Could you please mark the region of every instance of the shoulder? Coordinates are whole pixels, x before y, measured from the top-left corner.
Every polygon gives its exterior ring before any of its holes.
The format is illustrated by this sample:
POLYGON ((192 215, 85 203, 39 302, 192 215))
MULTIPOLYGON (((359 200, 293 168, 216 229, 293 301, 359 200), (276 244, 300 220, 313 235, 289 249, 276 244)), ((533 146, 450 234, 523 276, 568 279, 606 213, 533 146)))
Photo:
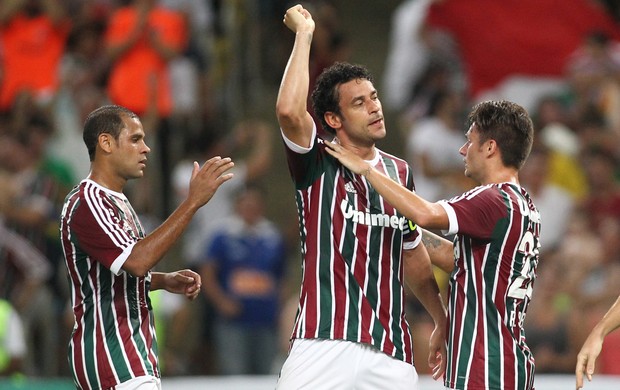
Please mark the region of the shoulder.
POLYGON ((389 160, 393 162, 395 164, 404 166, 408 165, 407 161, 402 158, 386 152, 378 148, 376 148, 377 152, 381 158, 381 159, 385 160, 389 160))

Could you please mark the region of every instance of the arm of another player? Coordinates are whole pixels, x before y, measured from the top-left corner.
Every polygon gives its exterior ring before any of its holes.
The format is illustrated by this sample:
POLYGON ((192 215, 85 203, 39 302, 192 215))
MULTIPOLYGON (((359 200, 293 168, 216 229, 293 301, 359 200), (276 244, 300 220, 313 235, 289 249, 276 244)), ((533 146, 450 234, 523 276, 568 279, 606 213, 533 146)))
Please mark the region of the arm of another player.
POLYGON ((603 342, 605 337, 620 326, 620 296, 604 316, 591 331, 577 356, 576 372, 576 389, 581 389, 583 386, 583 377, 584 371, 590 382, 595 369, 595 362, 602 349, 603 342))
POLYGON ((338 144, 330 142, 326 142, 326 149, 328 153, 339 160, 342 164, 355 173, 365 176, 376 191, 401 213, 419 226, 429 229, 449 229, 449 221, 448 216, 445 210, 440 204, 427 201, 374 168, 360 157, 346 150, 338 144))
POLYGON ((447 311, 442 299, 439 288, 434 276, 429 256, 424 245, 418 245, 415 249, 404 250, 404 269, 405 279, 408 285, 433 319, 435 326, 429 342, 429 350, 428 363, 432 370, 434 379, 441 378, 445 372, 446 364, 446 343, 447 311))

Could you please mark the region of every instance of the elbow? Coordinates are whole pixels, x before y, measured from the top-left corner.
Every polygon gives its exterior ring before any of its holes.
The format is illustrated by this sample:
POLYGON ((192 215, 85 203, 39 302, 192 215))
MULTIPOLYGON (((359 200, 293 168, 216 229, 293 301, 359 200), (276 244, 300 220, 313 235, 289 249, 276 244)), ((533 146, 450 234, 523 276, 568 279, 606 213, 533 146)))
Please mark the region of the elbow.
POLYGON ((130 256, 123 265, 122 268, 124 271, 135 277, 145 277, 151 269, 137 261, 133 261, 130 256))
POLYGON ((286 128, 293 126, 298 126, 302 123, 306 113, 305 106, 301 109, 295 104, 293 104, 292 99, 288 99, 278 98, 276 105, 276 116, 281 127, 286 128))
POLYGON ((431 207, 427 207, 422 210, 415 210, 418 212, 415 212, 416 218, 411 219, 419 226, 426 229, 444 229, 446 228, 444 220, 447 218, 444 211, 441 206, 433 207, 435 205, 431 203, 431 207))
POLYGON ((278 98, 276 105, 276 116, 280 124, 287 123, 293 123, 295 116, 295 112, 290 105, 278 98))

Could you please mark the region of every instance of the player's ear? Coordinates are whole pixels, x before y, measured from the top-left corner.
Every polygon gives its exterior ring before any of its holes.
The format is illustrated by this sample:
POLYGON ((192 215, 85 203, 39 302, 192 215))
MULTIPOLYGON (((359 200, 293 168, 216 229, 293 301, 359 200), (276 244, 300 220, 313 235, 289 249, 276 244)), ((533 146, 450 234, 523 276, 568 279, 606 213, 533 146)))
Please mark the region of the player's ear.
POLYGON ((98 145, 100 149, 107 153, 110 153, 112 148, 112 144, 114 141, 113 137, 108 133, 101 133, 98 137, 98 145))
POLYGON ((339 115, 333 112, 332 112, 327 111, 324 115, 325 122, 332 128, 334 129, 338 129, 342 127, 342 121, 339 115))
POLYGON ((486 141, 484 147, 486 149, 487 155, 491 156, 499 151, 499 149, 498 145, 496 141, 492 139, 490 139, 486 141))

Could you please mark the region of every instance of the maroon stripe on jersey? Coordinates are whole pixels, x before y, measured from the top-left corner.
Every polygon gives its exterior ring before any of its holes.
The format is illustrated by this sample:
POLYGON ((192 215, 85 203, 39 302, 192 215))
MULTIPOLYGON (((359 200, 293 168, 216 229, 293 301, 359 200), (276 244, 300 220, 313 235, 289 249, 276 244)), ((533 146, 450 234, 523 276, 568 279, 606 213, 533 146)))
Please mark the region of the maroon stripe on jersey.
MULTIPOLYGON (((78 382, 84 384, 88 383, 85 373, 85 368, 83 360, 81 359, 83 347, 81 343, 71 343, 73 351, 72 358, 74 370, 78 382)), ((80 198, 81 190, 74 193, 67 201, 66 206, 66 213, 61 221, 61 236, 70 238, 70 231, 69 227, 74 210, 80 198)), ((70 240, 63 240, 63 248, 65 252, 71 256, 71 262, 66 262, 68 272, 71 279, 75 280, 79 280, 79 276, 75 267, 75 249, 70 240)), ((74 302, 74 313, 76 323, 82 323, 84 314, 83 309, 81 292, 77 287, 77 283, 71 283, 71 287, 73 287, 72 294, 75 297, 74 302)), ((71 340, 82 340, 83 327, 77 327, 71 340)))
MULTIPOLYGON (((391 255, 392 241, 393 237, 389 237, 384 237, 382 241, 382 248, 381 259, 379 263, 381 272, 379 284, 380 285, 379 294, 380 300, 378 309, 380 321, 382 322, 386 332, 386 336, 383 345, 383 351, 388 354, 393 355, 395 348, 393 341, 394 335, 391 322, 392 318, 391 313, 393 303, 391 297, 394 292, 391 289, 391 283, 390 285, 392 262, 391 255)), ((386 205, 384 213, 393 213, 386 205)))
MULTIPOLYGON (((143 366, 142 360, 133 341, 133 336, 131 332, 132 327, 131 320, 132 320, 130 310, 126 303, 126 299, 114 299, 113 304, 113 309, 115 312, 115 316, 119 324, 117 331, 120 338, 120 343, 124 345, 123 351, 126 353, 126 361, 129 365, 128 369, 137 375, 148 375, 143 366), (123 320, 125 324, 119 323, 123 320)), ((117 283, 115 282, 113 286, 114 292, 114 296, 123 296, 129 292, 124 283, 117 283)), ((143 321, 141 325, 143 328, 147 321, 143 321)), ((145 314, 141 313, 142 317, 145 314)))
MULTIPOLYGON (((519 210, 519 201, 518 196, 511 187, 507 187, 507 193, 511 201, 510 228, 505 237, 505 245, 503 249, 504 256, 511 259, 508 267, 502 267, 502 271, 507 274, 497 280, 500 281, 510 281, 514 266, 513 262, 517 253, 519 240, 510 238, 517 237, 521 237, 523 230, 523 222, 521 214, 519 210)), ((508 359, 512 360, 503 365, 504 369, 504 384, 505 388, 516 388, 516 364, 515 351, 516 345, 512 342, 513 337, 508 330, 507 326, 502 326, 502 340, 504 340, 502 350, 509 349, 511 353, 503 352, 504 359, 508 359)), ((499 286, 495 295, 498 312, 503 315, 503 319, 506 323, 508 314, 505 304, 505 297, 509 288, 508 283, 503 283, 503 285, 499 286)), ((520 330, 517 325, 511 330, 518 337, 520 330)))
MULTIPOLYGON (((332 295, 334 298, 333 306, 332 339, 344 339, 346 336, 346 331, 348 312, 347 314, 349 300, 346 289, 349 283, 346 261, 342 257, 343 241, 342 236, 331 235, 334 239, 333 245, 340 249, 334 253, 339 257, 332 259, 333 263, 334 281, 332 295), (342 285, 342 289, 337 287, 342 285)), ((333 216, 332 223, 333 232, 339 231, 343 231, 344 219, 341 214, 332 210, 331 215, 333 216)), ((340 206, 333 199, 338 199, 346 197, 344 187, 340 186, 336 186, 336 193, 341 192, 340 196, 337 195, 332 199, 332 209, 340 206)), ((334 186, 338 181, 339 175, 336 175, 334 186)))
MULTIPOLYGON (((469 356, 461 356, 459 351, 462 351, 463 336, 462 334, 466 308, 465 305, 465 295, 467 292, 466 288, 457 289, 458 293, 454 303, 454 308, 449 308, 448 313, 448 324, 453 324, 452 327, 453 335, 449 335, 453 343, 453 349, 452 362, 449 361, 447 367, 453 369, 451 373, 450 382, 456 384, 458 372, 457 368, 461 359, 469 359, 469 356), (451 313, 455 313, 451 319, 451 313)), ((466 272, 460 269, 455 276, 455 284, 462 286, 467 286, 466 272)), ((459 241, 458 245, 461 245, 460 253, 464 253, 465 248, 464 248, 459 241)))
MULTIPOLYGON (((375 314, 373 309, 366 298, 368 292, 368 288, 367 284, 369 279, 368 270, 370 259, 367 252, 370 230, 368 225, 361 223, 357 223, 354 227, 356 240, 355 244, 356 246, 352 262, 355 262, 355 275, 357 282, 364 294, 362 298, 363 304, 359 314, 360 315, 359 324, 361 331, 362 341, 368 343, 372 343, 372 338, 369 331, 375 314)), ((369 200, 358 195, 356 198, 356 206, 358 210, 363 210, 367 209, 369 200)), ((368 186, 365 182, 361 184, 368 186)))
MULTIPOLYGON (((88 383, 86 375, 86 370, 82 359, 83 353, 83 344, 79 343, 71 343, 73 349, 72 358, 74 370, 75 375, 77 380, 80 384, 84 384, 88 383)), ((75 331, 73 338, 73 340, 83 340, 83 327, 78 327, 75 331)), ((81 317, 78 321, 82 321, 81 317)))
POLYGON ((110 363, 109 351, 107 351, 107 345, 105 342, 105 331, 103 328, 103 324, 101 310, 101 306, 97 306, 94 314, 99 318, 95 322, 96 326, 94 330, 95 331, 94 344, 94 351, 86 351, 87 354, 89 352, 95 356, 97 374, 101 383, 102 387, 106 388, 112 386, 116 383, 115 375, 110 363), (102 350, 97 349, 100 345, 104 349, 102 350))
MULTIPOLYGON (((321 206, 320 198, 322 193, 321 189, 323 185, 322 180, 320 184, 315 183, 312 191, 301 191, 302 196, 305 200, 304 207, 304 213, 306 232, 306 240, 305 249, 307 252, 305 256, 303 279, 303 284, 306 295, 305 309, 306 313, 304 317, 305 322, 304 326, 305 330, 301 337, 315 338, 318 334, 318 324, 319 318, 318 299, 317 295, 319 288, 317 279, 318 269, 318 264, 317 259, 320 258, 317 252, 319 248, 318 240, 320 239, 320 225, 318 219, 308 218, 314 216, 309 211, 309 205, 315 204, 321 206)), ((315 217, 321 214, 314 212, 315 217)))
MULTIPOLYGON (((488 331, 486 321, 477 321, 472 342, 472 351, 486 351, 486 335, 488 331)), ((483 363, 483 366, 471 371, 471 368, 476 367, 476 357, 474 353, 474 360, 470 365, 470 370, 468 378, 468 386, 473 386, 477 383, 485 383, 487 375, 487 365, 483 363)), ((473 267, 477 270, 483 270, 483 265, 480 261, 486 259, 486 255, 487 246, 478 246, 472 250, 472 260, 473 267)), ((482 272, 472 272, 471 275, 474 278, 473 283, 473 288, 477 291, 476 296, 482 296, 483 286, 484 281, 482 272)), ((483 299, 477 299, 476 304, 478 313, 482 313, 477 316, 477 319, 485 318, 486 314, 486 306, 483 299)))
POLYGON ((509 192, 504 192, 509 196, 511 209, 509 214, 510 220, 510 226, 508 231, 504 238, 502 253, 502 258, 497 261, 501 261, 501 266, 497 268, 501 274, 500 277, 496 278, 497 283, 494 301, 499 313, 506 316, 505 297, 509 288, 508 281, 510 281, 514 266, 513 261, 517 252, 519 240, 513 238, 521 236, 523 228, 523 221, 519 215, 518 206, 518 200, 510 188, 509 192), (503 259, 507 259, 510 261, 504 262, 503 259), (517 206, 517 211, 513 208, 517 206))
MULTIPOLYGON (((155 334, 154 321, 142 321, 142 328, 143 338, 147 346, 152 346, 154 342, 153 338, 155 334)), ((152 366, 154 374, 158 376, 158 367, 157 363, 158 361, 153 348, 148 348, 148 359, 152 366)), ((140 302, 146 302, 147 300, 146 283, 141 283, 139 286, 139 295, 140 302)), ((148 307, 145 303, 144 305, 140 305, 141 311, 140 316, 143 318, 148 318, 152 320, 149 312, 148 307)))
MULTIPOLYGON (((404 315, 401 315, 399 327, 404 332, 401 336, 405 360, 412 359, 413 353, 413 342, 408 324, 404 315)), ((409 176, 409 164, 395 164, 399 184, 409 188, 407 180, 409 176)), ((397 271, 399 279, 404 287, 404 272, 402 263, 404 259, 401 252, 400 264, 397 271)), ((384 202, 384 213, 394 215, 396 211, 389 202, 384 202)), ((404 290, 401 290, 401 297, 399 311, 404 314, 405 310, 405 299, 404 290)), ((385 248, 383 254, 388 260, 392 258, 389 254, 390 248, 384 239, 385 248)), ((390 261, 382 263, 385 265, 388 264, 386 278, 392 278, 390 272, 393 266, 390 261)), ((391 339, 393 340, 395 336, 392 331, 393 327, 388 326, 391 324, 386 324, 391 339)), ((381 167, 384 174, 388 173, 383 158, 381 161, 381 167)), ((389 159, 390 156, 381 151, 381 155, 389 159)), ((389 295, 390 301, 394 294, 393 290, 389 295)), ((386 280, 386 285, 390 286, 391 284, 389 280, 386 280)), ((392 342, 392 351, 394 351, 394 345, 392 342)), ((395 302, 390 302, 391 307, 395 302)), ((393 241, 394 236, 390 237, 393 241)), ((384 301, 382 296, 382 303, 384 301)), ((381 290, 385 293, 384 289, 381 290)))

